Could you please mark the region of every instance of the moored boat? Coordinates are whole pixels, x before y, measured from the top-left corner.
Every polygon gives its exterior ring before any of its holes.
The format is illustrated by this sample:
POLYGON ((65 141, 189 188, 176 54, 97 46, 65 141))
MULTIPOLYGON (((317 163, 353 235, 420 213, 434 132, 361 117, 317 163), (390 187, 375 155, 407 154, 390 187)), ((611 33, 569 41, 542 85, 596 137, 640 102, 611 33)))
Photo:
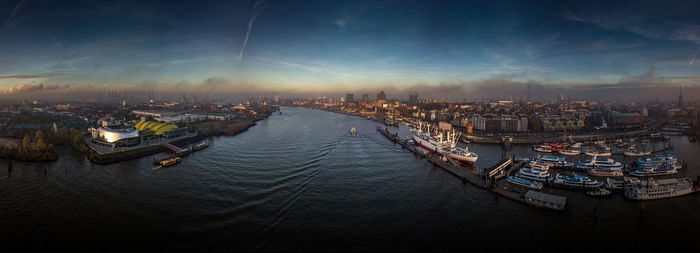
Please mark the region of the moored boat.
POLYGON ((580 189, 589 189, 602 187, 603 183, 596 180, 592 179, 587 176, 583 175, 575 175, 571 176, 563 174, 557 174, 553 182, 554 185, 562 187, 566 187, 580 189))
POLYGON ((180 162, 181 160, 181 158, 179 157, 174 157, 160 162, 160 165, 164 167, 171 166, 176 164, 180 162))
POLYGON ((676 168, 671 166, 666 166, 658 168, 654 166, 651 166, 643 168, 638 168, 631 171, 629 175, 639 177, 660 176, 664 176, 671 175, 679 173, 678 172, 676 168))
POLYGON ((609 190, 604 188, 597 188, 599 189, 590 190, 585 192, 586 195, 594 197, 611 197, 612 195, 612 191, 609 190))
POLYGON ((521 168, 517 173, 518 177, 530 180, 547 183, 552 181, 552 177, 549 172, 545 169, 537 168, 521 168))
POLYGON ((570 150, 566 149, 568 150, 558 150, 559 154, 565 155, 569 155, 571 156, 576 155, 580 155, 581 151, 577 150, 570 150))
POLYGON ((543 184, 539 182, 529 180, 518 177, 510 176, 507 177, 507 182, 526 187, 534 189, 541 189, 543 188, 543 184))
POLYGON ((625 191, 625 197, 635 200, 650 200, 668 198, 681 196, 696 192, 698 191, 698 187, 697 183, 688 178, 680 178, 658 179, 650 178, 649 180, 645 180, 626 186, 625 191))
POLYGON ((601 152, 589 151, 585 151, 587 152, 583 152, 588 156, 604 157, 608 157, 612 156, 612 153, 610 152, 601 152))
POLYGON ((588 172, 590 175, 600 177, 624 177, 622 170, 618 169, 590 169, 588 172))

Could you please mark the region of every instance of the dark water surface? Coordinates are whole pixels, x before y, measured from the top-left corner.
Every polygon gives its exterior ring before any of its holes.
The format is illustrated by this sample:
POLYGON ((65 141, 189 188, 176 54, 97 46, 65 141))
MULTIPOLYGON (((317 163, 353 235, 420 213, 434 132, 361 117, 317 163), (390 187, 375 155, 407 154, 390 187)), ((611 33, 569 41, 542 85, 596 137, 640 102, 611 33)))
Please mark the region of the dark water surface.
MULTIPOLYGON (((0 160, 0 248, 51 247, 89 248, 150 248, 170 250, 183 250, 195 248, 262 251, 303 250, 363 251, 368 250, 395 251, 408 249, 458 247, 465 251, 486 246, 497 249, 521 247, 562 251, 583 251, 613 244, 619 247, 694 247, 700 231, 700 198, 697 194, 679 198, 641 203, 625 200, 620 194, 611 199, 588 198, 582 193, 570 193, 568 212, 561 213, 538 209, 504 199, 463 182, 405 151, 376 132, 377 123, 356 117, 315 110, 282 107, 282 115, 276 114, 237 136, 209 138, 209 148, 186 157, 176 166, 154 170, 150 157, 106 166, 92 164, 79 154, 66 150, 57 162, 46 164, 14 162, 14 168, 9 175, 6 160, 0 160), (354 126, 361 134, 351 137, 348 132, 354 126)), ((675 153, 690 164, 684 175, 700 175, 700 145, 689 143, 685 137, 674 137, 675 153)), ((488 166, 497 162, 502 152, 500 145, 470 145, 481 156, 476 166, 488 166)), ((529 146, 515 146, 516 153, 530 154, 529 146)))

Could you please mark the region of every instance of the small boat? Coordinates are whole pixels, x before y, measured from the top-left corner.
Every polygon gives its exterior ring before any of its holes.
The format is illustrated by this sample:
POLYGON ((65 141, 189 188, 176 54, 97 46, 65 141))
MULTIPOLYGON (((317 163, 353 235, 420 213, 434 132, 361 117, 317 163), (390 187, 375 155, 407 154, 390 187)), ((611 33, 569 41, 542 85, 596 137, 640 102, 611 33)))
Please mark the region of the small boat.
POLYGON ((629 150, 625 150, 624 153, 625 156, 636 157, 643 156, 647 156, 651 154, 651 151, 645 151, 647 152, 633 150, 627 149, 629 150))
POLYGON ((596 197, 610 197, 612 196, 612 192, 610 190, 603 188, 599 188, 597 189, 588 191, 587 190, 585 194, 589 196, 596 197))
POLYGON ((581 142, 577 142, 573 144, 569 147, 572 148, 577 148, 577 149, 582 147, 583 144, 581 142))
POLYGON ((533 149, 537 152, 548 153, 552 153, 552 149, 549 149, 541 147, 536 147, 533 149))
POLYGON ((196 145, 191 149, 194 151, 198 151, 204 149, 208 147, 208 143, 204 142, 206 143, 201 143, 196 145))
POLYGON ((350 133, 352 135, 357 135, 357 132, 355 128, 353 128, 355 127, 351 128, 350 133))
POLYGON ((466 144, 468 144, 471 142, 467 139, 465 138, 461 138, 460 137, 459 142, 466 144))
POLYGON ((598 152, 588 151, 584 153, 588 156, 606 157, 608 157, 612 156, 612 153, 610 152, 598 152))
POLYGON ((160 165, 164 167, 171 166, 176 164, 180 162, 181 160, 181 158, 179 157, 173 157, 175 158, 168 159, 160 162, 160 165))
POLYGON ((579 155, 581 152, 577 150, 559 150, 558 152, 563 155, 568 155, 572 156, 575 155, 579 155))
POLYGON ((507 182, 526 187, 534 189, 541 189, 543 188, 543 184, 539 182, 529 180, 517 177, 512 176, 508 176, 507 178, 507 182))

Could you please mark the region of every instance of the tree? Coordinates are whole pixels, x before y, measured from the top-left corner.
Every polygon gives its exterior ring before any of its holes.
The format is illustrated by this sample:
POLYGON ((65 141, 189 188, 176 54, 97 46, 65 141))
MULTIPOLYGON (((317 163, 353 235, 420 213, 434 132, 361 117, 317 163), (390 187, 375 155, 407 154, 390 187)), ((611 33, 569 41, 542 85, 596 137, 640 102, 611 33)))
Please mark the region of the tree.
POLYGON ((18 154, 19 153, 27 152, 29 150, 31 143, 31 138, 29 135, 25 135, 20 146, 20 149, 18 150, 18 154))
POLYGON ((47 150, 47 147, 45 142, 43 138, 44 137, 38 137, 35 144, 35 150, 42 152, 47 150))

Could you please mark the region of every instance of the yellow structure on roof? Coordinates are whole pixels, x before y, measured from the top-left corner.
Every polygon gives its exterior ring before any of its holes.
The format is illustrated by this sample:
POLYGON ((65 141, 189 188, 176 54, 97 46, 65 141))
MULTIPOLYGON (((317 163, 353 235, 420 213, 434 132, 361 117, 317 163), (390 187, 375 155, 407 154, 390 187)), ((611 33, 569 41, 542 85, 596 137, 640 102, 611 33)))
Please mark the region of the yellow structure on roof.
POLYGON ((179 128, 176 125, 170 124, 164 122, 150 121, 143 121, 135 124, 134 127, 135 127, 140 131, 151 131, 155 133, 156 135, 160 135, 164 132, 170 130, 179 128))

